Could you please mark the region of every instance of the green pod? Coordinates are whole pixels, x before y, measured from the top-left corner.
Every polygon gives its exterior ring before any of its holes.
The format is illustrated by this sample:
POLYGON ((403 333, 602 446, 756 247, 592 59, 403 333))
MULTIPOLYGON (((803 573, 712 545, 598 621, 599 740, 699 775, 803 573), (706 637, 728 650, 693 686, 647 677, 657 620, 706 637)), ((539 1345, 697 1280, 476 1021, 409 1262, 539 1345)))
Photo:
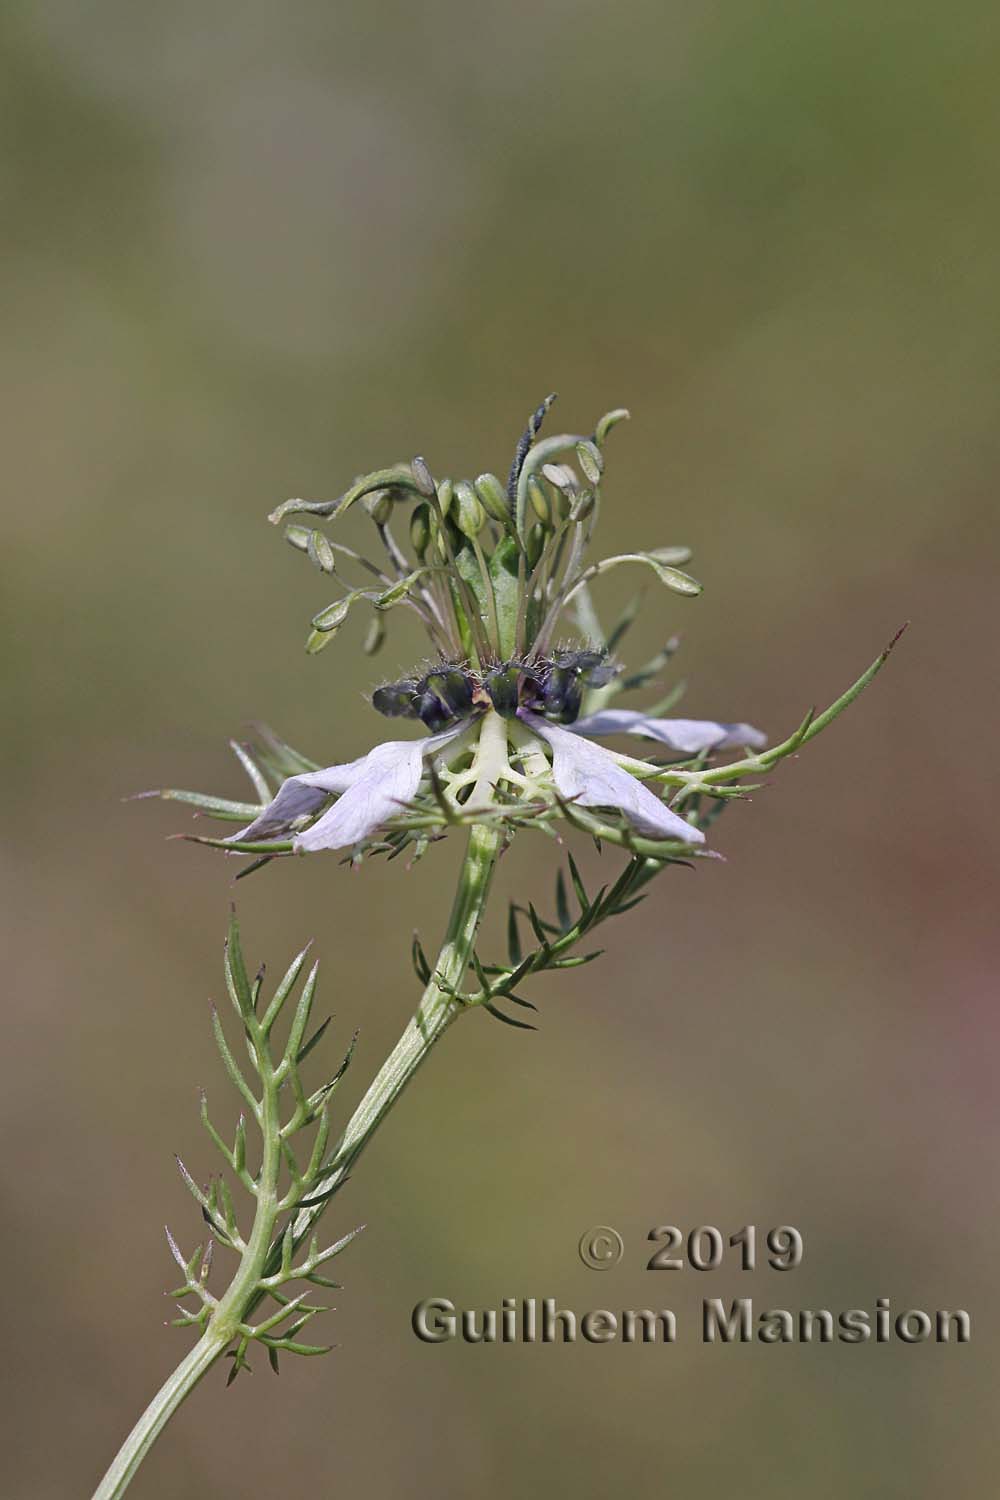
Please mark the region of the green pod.
POLYGON ((526 551, 528 566, 533 569, 539 561, 547 539, 547 528, 540 522, 536 522, 530 529, 527 538, 526 551))

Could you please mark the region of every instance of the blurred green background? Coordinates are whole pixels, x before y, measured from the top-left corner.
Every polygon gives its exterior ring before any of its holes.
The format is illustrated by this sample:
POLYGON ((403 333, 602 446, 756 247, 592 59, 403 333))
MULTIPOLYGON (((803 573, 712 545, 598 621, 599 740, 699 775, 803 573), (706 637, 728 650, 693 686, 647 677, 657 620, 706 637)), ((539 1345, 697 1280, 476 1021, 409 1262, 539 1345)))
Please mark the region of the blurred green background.
MULTIPOLYGON (((522 1035, 476 1014, 448 1036, 335 1205, 330 1227, 370 1226, 341 1262, 334 1355, 224 1387, 214 1371, 141 1470, 135 1496, 573 1494, 936 1497, 988 1493, 996 1468, 996 1118, 995 655, 1000 95, 995 4, 579 3, 137 4, 12 0, 2 11, 6 455, 3 913, 10 929, 1 1176, 5 1233, 5 1494, 41 1500, 86 1493, 189 1337, 161 1326, 171 1274, 161 1223, 192 1242, 198 1227, 171 1152, 205 1175, 215 1163, 196 1117, 203 1082, 222 1121, 235 1116, 210 1039, 205 996, 218 993, 232 866, 164 835, 190 826, 186 810, 118 800, 161 783, 244 795, 224 741, 257 716, 324 762, 360 755, 385 728, 363 700, 374 674, 408 666, 424 645, 397 625, 375 667, 359 653, 360 620, 320 659, 302 652, 307 617, 327 601, 322 581, 264 520, 286 495, 334 496, 357 472, 424 452, 438 473, 502 472, 530 407, 557 388, 559 426, 585 429, 612 404, 634 413, 612 440, 602 540, 608 548, 688 542, 707 590, 694 602, 651 591, 629 655, 638 662, 679 629, 689 715, 750 719, 777 735, 843 689, 908 617, 912 630, 863 702, 717 829, 726 864, 666 874, 645 905, 607 931, 609 955, 580 973, 535 982, 542 1030, 522 1035), (703 1348, 693 1333, 701 1296, 743 1294, 764 1305, 967 1307, 975 1330, 969 1347, 703 1348), (687 1331, 673 1348, 421 1346, 409 1331, 412 1304, 432 1294, 475 1308, 534 1294, 577 1307, 673 1306, 687 1331), (806 1262, 790 1275, 647 1274, 645 1231, 664 1223, 800 1227, 806 1262), (615 1224, 627 1243, 625 1265, 601 1277, 578 1263, 576 1241, 591 1223, 615 1224)), ((459 849, 453 840, 412 871, 376 863, 352 876, 330 856, 273 866, 236 888, 249 956, 277 965, 315 936, 338 1041, 363 1028, 344 1108, 357 1096, 415 1002, 409 934, 439 935, 459 849)), ((547 899, 557 850, 525 836, 504 859, 499 893, 547 899)))

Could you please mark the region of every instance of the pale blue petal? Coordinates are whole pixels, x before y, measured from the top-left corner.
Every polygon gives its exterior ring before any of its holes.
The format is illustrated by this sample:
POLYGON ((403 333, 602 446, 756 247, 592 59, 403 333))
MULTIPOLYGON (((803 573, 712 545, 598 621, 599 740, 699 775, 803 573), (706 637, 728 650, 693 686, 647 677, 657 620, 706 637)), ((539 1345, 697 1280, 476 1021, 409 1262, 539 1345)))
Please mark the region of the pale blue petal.
POLYGON ((568 730, 521 709, 518 717, 551 746, 553 754, 553 779, 562 797, 585 807, 608 808, 620 810, 640 833, 656 838, 680 840, 692 844, 703 844, 705 835, 666 806, 652 791, 619 765, 611 753, 568 730))
POLYGON ((358 760, 287 778, 271 803, 250 825, 232 838, 231 843, 270 837, 286 831, 296 819, 316 812, 331 794, 339 797, 335 805, 315 823, 293 840, 296 851, 346 847, 365 838, 415 797, 422 776, 424 758, 458 735, 466 726, 462 724, 422 740, 384 742, 358 760))
POLYGON ((693 755, 705 751, 747 747, 762 748, 767 742, 766 735, 748 724, 680 719, 653 718, 641 712, 608 708, 579 720, 572 726, 572 732, 588 736, 604 736, 618 734, 630 734, 655 740, 684 755, 693 755))

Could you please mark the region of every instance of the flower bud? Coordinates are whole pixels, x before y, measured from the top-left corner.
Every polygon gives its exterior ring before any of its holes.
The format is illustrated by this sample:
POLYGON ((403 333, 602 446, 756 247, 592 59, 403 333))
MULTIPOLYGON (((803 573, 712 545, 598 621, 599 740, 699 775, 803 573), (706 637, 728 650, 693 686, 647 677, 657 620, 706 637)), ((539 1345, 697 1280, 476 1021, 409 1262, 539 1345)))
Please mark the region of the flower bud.
POLYGON ((444 478, 437 487, 438 502, 442 516, 447 517, 452 508, 455 496, 455 487, 450 479, 444 478))
POLYGON ((335 558, 332 546, 324 533, 312 529, 307 536, 307 552, 310 559, 320 570, 326 573, 333 573, 335 569, 335 558))
POLYGON ((438 565, 447 564, 449 560, 449 552, 446 538, 437 522, 435 517, 432 521, 432 538, 430 553, 432 561, 438 565))
POLYGON ((392 513, 393 503, 391 492, 386 489, 378 489, 370 492, 363 497, 362 503, 366 511, 377 527, 387 525, 392 513))
POLYGON ((529 530, 526 545, 526 551, 528 566, 533 569, 537 564, 544 548, 547 536, 547 528, 540 522, 536 522, 529 530))
POLYGON ((292 546, 301 551, 307 551, 311 532, 311 528, 295 524, 290 524, 286 526, 284 534, 285 538, 292 546))
POLYGON ((497 476, 491 473, 483 473, 476 478, 474 487, 480 501, 488 516, 502 524, 509 524, 511 516, 510 504, 506 491, 497 476))
POLYGON ((579 522, 584 520, 593 512, 595 504, 595 497, 592 491, 586 489, 578 495, 573 503, 571 511, 571 518, 575 521, 579 522))
POLYGON ((454 519, 458 529, 463 535, 471 539, 477 538, 486 520, 484 509, 480 502, 472 485, 467 481, 461 480, 455 486, 456 505, 454 519))
POLYGON ((381 614, 376 614, 371 621, 363 642, 364 655, 373 656, 381 649, 386 637, 385 621, 381 614))
POLYGON ((570 466, 563 464, 547 463, 542 466, 542 475, 556 488, 572 492, 579 488, 577 477, 570 466))
POLYGON ((576 444, 576 452, 581 471, 589 484, 595 486, 599 483, 604 465, 603 457, 599 449, 593 442, 585 441, 576 444))
POLYGON ((348 595, 332 604, 319 612, 314 616, 311 622, 315 630, 324 633, 336 630, 343 624, 353 601, 353 595, 348 595))
POLYGON ((627 420, 630 415, 629 410, 622 408, 617 408, 603 415, 597 424, 595 431, 595 440, 598 446, 602 446, 613 427, 623 420, 627 420))
POLYGON ((576 476, 568 465, 547 464, 542 467, 542 474, 553 488, 553 511, 555 520, 564 521, 569 517, 573 498, 578 488, 576 476))
POLYGON ((528 480, 527 487, 528 496, 532 507, 539 521, 546 526, 551 526, 552 520, 552 509, 548 495, 543 484, 535 475, 531 475, 528 480))
POLYGON ((436 492, 435 483, 425 459, 421 456, 416 456, 411 463, 411 471, 418 490, 425 498, 432 499, 436 492))
POLYGON ((417 557, 422 560, 425 554, 431 538, 431 530, 429 508, 426 503, 420 503, 414 508, 410 523, 410 536, 411 544, 417 557))

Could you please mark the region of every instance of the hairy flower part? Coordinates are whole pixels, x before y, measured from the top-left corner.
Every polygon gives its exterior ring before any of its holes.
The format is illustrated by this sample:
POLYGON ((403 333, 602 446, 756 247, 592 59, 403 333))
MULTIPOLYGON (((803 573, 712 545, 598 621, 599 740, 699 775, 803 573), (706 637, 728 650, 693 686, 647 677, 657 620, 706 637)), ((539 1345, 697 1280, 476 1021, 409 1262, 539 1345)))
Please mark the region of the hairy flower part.
POLYGON ((705 853, 706 827, 746 780, 769 770, 830 722, 872 678, 888 652, 832 707, 769 750, 765 734, 749 723, 664 717, 665 703, 644 710, 619 707, 618 696, 654 683, 676 650, 673 638, 653 660, 628 676, 615 656, 638 610, 634 603, 610 630, 603 629, 589 586, 618 565, 645 566, 675 597, 694 598, 701 588, 681 567, 691 555, 685 546, 661 546, 588 560, 599 514, 606 439, 628 412, 608 412, 590 433, 538 437, 552 397, 536 408, 517 447, 506 486, 490 472, 471 480, 435 479, 423 458, 364 476, 335 501, 286 501, 270 519, 307 516, 286 526, 286 538, 340 589, 337 599, 314 614, 307 649, 315 654, 329 644, 356 606, 369 605, 376 615, 364 648, 371 653, 384 642, 386 616, 397 606, 416 614, 427 630, 434 654, 423 666, 374 690, 373 707, 386 718, 411 720, 430 731, 424 740, 386 740, 358 759, 322 768, 265 731, 261 747, 233 746, 253 784, 256 801, 245 803, 174 790, 159 794, 244 826, 232 837, 199 840, 261 861, 292 852, 348 849, 355 860, 375 852, 420 854, 451 827, 476 822, 499 826, 506 840, 529 825, 551 834, 556 819, 661 863, 705 853), (355 506, 368 515, 383 556, 378 562, 315 527, 315 520, 337 521, 355 506), (648 741, 651 750, 641 759, 591 743, 618 734, 648 741), (736 760, 717 762, 721 752, 743 752, 736 760))

